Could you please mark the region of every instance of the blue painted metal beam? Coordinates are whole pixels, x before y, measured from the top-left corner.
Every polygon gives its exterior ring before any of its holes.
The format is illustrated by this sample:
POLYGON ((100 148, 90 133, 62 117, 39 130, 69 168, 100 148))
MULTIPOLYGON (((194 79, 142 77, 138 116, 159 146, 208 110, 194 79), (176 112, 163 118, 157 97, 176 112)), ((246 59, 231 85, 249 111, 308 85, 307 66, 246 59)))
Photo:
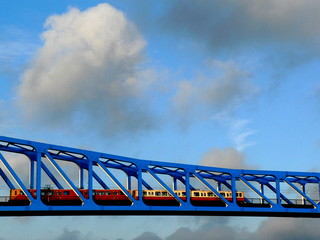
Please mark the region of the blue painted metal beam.
POLYGON ((320 173, 252 170, 241 170, 192 165, 155 161, 150 161, 67 147, 0 136, 0 158, 3 168, 0 167, 0 175, 10 190, 16 188, 21 189, 28 200, 25 206, 19 206, 14 201, 0 202, 0 212, 1 216, 24 215, 110 215, 114 214, 123 215, 224 215, 251 216, 315 217, 320 217, 320 191, 320 173), (58 189, 63 189, 65 184, 78 196, 82 203, 77 205, 64 203, 56 205, 45 202, 40 196, 45 185, 44 174, 54 183, 58 189), (95 189, 118 189, 126 196, 131 204, 119 204, 115 206, 101 203, 94 200, 95 189), (173 196, 179 204, 173 206, 163 205, 161 201, 151 205, 145 201, 143 195, 145 189, 154 190, 163 189, 167 191, 168 196, 173 196), (194 201, 191 193, 197 189, 211 192, 221 200, 222 205, 198 206, 194 201), (18 165, 11 166, 12 161, 19 161, 19 158, 9 159, 14 154, 26 156, 30 161, 30 171, 24 173, 31 179, 29 183, 23 182, 17 171, 21 174, 21 170, 15 171, 18 165), (61 163, 69 162, 78 168, 78 176, 69 173, 70 169, 61 163), (57 173, 53 173, 44 163, 44 157, 51 163, 57 173), (238 192, 244 192, 245 201, 236 201, 238 192), (176 192, 178 190, 185 191, 186 195, 185 199, 180 198, 176 192), (100 167, 105 174, 101 176, 93 168, 100 167), (224 195, 223 191, 230 192, 232 198, 228 200, 224 195), (87 189, 89 194, 86 198, 82 194, 83 187, 87 189), (310 187, 316 185, 315 192, 307 191, 310 187), (36 196, 32 196, 28 189, 34 189, 36 196), (286 191, 285 187, 291 188, 291 194, 286 191), (10 152, 10 157, 1 153, 10 152), (134 195, 135 190, 138 194, 134 195))

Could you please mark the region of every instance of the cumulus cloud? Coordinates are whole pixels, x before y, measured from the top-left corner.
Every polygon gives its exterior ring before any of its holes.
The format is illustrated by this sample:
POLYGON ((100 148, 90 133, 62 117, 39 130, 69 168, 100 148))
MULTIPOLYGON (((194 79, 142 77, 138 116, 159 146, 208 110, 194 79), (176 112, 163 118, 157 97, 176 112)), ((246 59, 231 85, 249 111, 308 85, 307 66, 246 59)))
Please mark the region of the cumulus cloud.
POLYGON ((65 14, 52 16, 48 18, 45 25, 47 29, 42 35, 44 44, 39 50, 29 68, 23 73, 19 90, 19 103, 28 119, 34 121, 42 121, 41 123, 48 126, 64 126, 91 129, 106 133, 124 132, 129 131, 133 132, 154 127, 154 121, 147 102, 143 96, 143 91, 150 81, 143 81, 151 75, 146 73, 141 66, 144 59, 144 50, 146 43, 132 22, 127 20, 124 14, 107 4, 101 4, 81 12, 75 8, 71 8, 65 14))
POLYGON ((145 232, 143 233, 139 236, 133 239, 134 240, 160 240, 162 239, 158 237, 155 233, 149 232, 145 232))
MULTIPOLYGON (((217 239, 221 240, 226 239, 246 239, 244 238, 238 238, 239 236, 243 237, 247 236, 245 229, 236 228, 229 225, 229 218, 223 217, 201 217, 200 220, 200 224, 194 229, 187 227, 183 227, 179 228, 173 233, 167 237, 162 240, 191 240, 198 239, 206 240, 217 239)), ((155 238, 149 238, 150 234, 143 233, 136 239, 143 240, 152 240, 154 239, 161 240, 157 235, 152 235, 155 238)))
POLYGON ((320 21, 320 17, 318 13, 320 9, 320 1, 298 0, 299 1, 284 0, 259 1, 251 0, 238 1, 236 0, 218 1, 202 0, 204 1, 186 0, 175 0, 173 1, 167 1, 164 7, 164 13, 159 15, 160 22, 165 30, 179 36, 193 40, 207 49, 216 54, 221 53, 235 54, 243 50, 246 52, 257 49, 269 52, 268 56, 270 61, 282 56, 281 60, 288 66, 296 65, 302 62, 312 59, 320 54, 320 28, 317 26, 320 21))
POLYGON ((318 227, 319 223, 319 219, 308 219, 286 218, 271 218, 263 222, 262 222, 256 233, 254 233, 252 239, 265 240, 274 239, 291 240, 306 239, 315 240, 320 238, 320 232, 318 227))
POLYGON ((257 167, 251 165, 246 162, 244 153, 230 147, 228 148, 221 149, 214 147, 203 155, 202 159, 199 162, 200 165, 216 167, 228 168, 239 169, 254 169, 257 167))
MULTIPOLYGON (((219 223, 219 217, 203 217, 201 225, 194 229, 186 227, 179 228, 171 235, 162 240, 192 240, 196 239, 209 240, 215 239, 220 240, 228 239, 241 240, 267 240, 271 239, 292 240, 304 239, 315 240, 320 238, 320 232, 318 226, 320 220, 316 219, 283 218, 268 218, 264 219, 256 230, 252 231, 248 228, 244 227, 238 227, 230 223, 229 218, 221 218, 226 220, 219 223)), ((155 238, 141 237, 148 235, 142 234, 138 240, 160 239, 157 235, 155 238)), ((245 219, 237 218, 241 221, 245 219)))
POLYGON ((204 117, 209 118, 209 116, 216 114, 222 111, 231 113, 241 104, 247 100, 250 99, 258 93, 258 88, 252 81, 249 73, 240 69, 236 64, 232 63, 217 61, 213 61, 209 67, 209 71, 205 72, 193 81, 180 81, 178 89, 174 98, 174 105, 175 109, 183 118, 188 119, 198 117, 204 117))

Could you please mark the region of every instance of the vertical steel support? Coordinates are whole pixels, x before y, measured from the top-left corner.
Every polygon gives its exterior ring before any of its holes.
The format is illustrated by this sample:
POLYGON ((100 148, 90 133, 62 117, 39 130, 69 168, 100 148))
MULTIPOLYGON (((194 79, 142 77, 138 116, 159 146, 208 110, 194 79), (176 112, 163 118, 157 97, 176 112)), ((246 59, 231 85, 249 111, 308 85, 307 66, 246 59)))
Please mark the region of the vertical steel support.
MULTIPOLYGON (((301 184, 302 191, 306 196, 306 191, 305 184, 301 184)), ((306 198, 305 198, 302 196, 301 195, 303 205, 306 205, 306 198)))
POLYGON ((89 156, 87 156, 88 162, 88 192, 89 200, 92 200, 93 198, 93 160, 97 161, 96 160, 93 155, 92 157, 91 155, 89 156))
POLYGON ((177 190, 177 181, 176 177, 172 177, 173 181, 173 190, 177 190))
POLYGON ((232 189, 232 203, 236 204, 236 197, 237 199, 236 191, 237 193, 236 184, 236 180, 234 175, 233 174, 231 179, 232 189))
POLYGON ((127 188, 128 190, 132 190, 132 178, 131 180, 132 176, 131 175, 127 175, 127 188))
POLYGON ((84 189, 84 169, 83 168, 79 166, 79 187, 80 189, 84 189))
POLYGON ((142 203, 143 197, 143 193, 142 184, 143 186, 142 182, 143 184, 142 177, 142 170, 140 166, 138 166, 138 198, 142 203))
MULTIPOLYGON (((265 195, 264 188, 264 184, 262 183, 260 183, 260 190, 262 195, 265 195)), ((261 195, 260 197, 260 203, 263 204, 264 203, 264 199, 261 195)))
POLYGON ((37 150, 36 157, 37 164, 36 165, 36 196, 38 201, 41 201, 41 177, 42 161, 42 155, 41 150, 40 152, 38 148, 37 150))
POLYGON ((190 199, 190 172, 185 169, 184 168, 185 174, 185 182, 186 198, 187 201, 185 201, 189 204, 191 204, 190 199))
POLYGON ((30 165, 29 180, 29 187, 30 189, 34 189, 35 187, 35 167, 36 159, 34 159, 34 156, 28 156, 28 157, 30 161, 30 165))
POLYGON ((280 205, 281 205, 281 201, 280 190, 280 180, 277 176, 276 179, 276 192, 277 204, 280 205))

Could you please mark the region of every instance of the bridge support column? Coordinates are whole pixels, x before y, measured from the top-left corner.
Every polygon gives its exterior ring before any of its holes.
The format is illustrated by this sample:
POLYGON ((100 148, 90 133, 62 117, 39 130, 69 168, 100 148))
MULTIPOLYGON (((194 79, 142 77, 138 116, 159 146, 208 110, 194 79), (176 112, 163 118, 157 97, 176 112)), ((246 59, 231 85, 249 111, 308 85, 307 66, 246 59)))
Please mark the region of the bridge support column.
POLYGON ((128 175, 127 180, 127 188, 128 190, 132 190, 132 181, 131 177, 133 176, 128 175))
POLYGON ((79 168, 79 185, 80 189, 84 189, 84 169, 80 167, 79 168))
MULTIPOLYGON (((306 193, 306 189, 305 184, 301 184, 302 191, 305 195, 306 193)), ((306 200, 302 195, 302 204, 305 205, 306 205, 306 200)))
POLYGON ((35 171, 36 155, 35 157, 33 156, 28 156, 30 160, 30 165, 29 180, 29 185, 30 189, 34 189, 35 187, 35 171))
MULTIPOLYGON (((264 195, 264 187, 263 183, 260 183, 260 190, 262 195, 264 195)), ((264 202, 264 200, 261 196, 260 198, 260 203, 263 204, 264 202)))
POLYGON ((174 176, 173 179, 173 190, 177 190, 177 180, 174 176))

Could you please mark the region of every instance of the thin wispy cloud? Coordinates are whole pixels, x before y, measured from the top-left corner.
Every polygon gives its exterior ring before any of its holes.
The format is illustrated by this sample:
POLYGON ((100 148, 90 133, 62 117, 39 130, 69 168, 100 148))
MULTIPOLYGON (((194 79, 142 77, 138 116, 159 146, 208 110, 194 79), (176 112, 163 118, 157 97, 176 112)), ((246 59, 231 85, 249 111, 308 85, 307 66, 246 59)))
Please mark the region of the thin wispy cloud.
POLYGON ((222 111, 212 116, 211 119, 218 122, 222 124, 226 127, 230 140, 233 144, 233 146, 236 150, 241 152, 248 148, 257 144, 257 142, 251 139, 256 133, 257 135, 257 130, 252 129, 249 124, 253 123, 251 119, 239 119, 232 115, 227 111, 222 111))
POLYGON ((237 119, 233 120, 230 120, 230 136, 234 144, 236 149, 239 151, 243 151, 247 148, 256 144, 258 144, 256 142, 249 139, 249 138, 257 133, 258 132, 254 130, 249 127, 249 126, 252 121, 253 120, 247 119, 237 119))
POLYGON ((39 41, 33 37, 31 33, 26 32, 26 31, 13 26, 0 26, 0 32, 2 33, 0 36, 0 62, 1 66, 0 71, 4 73, 16 71, 21 71, 23 66, 27 60, 31 58, 39 46, 39 41))

